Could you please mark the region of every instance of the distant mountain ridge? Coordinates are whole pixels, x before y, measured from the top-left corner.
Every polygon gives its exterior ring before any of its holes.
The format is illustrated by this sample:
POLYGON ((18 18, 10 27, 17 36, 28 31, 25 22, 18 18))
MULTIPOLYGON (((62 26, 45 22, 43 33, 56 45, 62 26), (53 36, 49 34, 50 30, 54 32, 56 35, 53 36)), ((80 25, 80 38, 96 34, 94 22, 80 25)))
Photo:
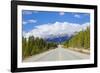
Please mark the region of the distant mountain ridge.
POLYGON ((45 41, 50 42, 61 43, 65 41, 70 39, 71 37, 72 36, 65 35, 63 36, 59 36, 51 37, 50 39, 50 37, 43 40, 47 40, 45 41))

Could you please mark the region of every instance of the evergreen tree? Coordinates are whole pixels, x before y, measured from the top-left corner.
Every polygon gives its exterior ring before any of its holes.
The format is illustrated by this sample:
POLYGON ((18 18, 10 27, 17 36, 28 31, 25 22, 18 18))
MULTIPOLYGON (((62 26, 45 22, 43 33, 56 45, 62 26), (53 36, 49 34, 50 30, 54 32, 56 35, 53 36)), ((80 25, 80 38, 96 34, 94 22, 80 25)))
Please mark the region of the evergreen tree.
POLYGON ((90 27, 86 27, 88 28, 85 30, 79 31, 81 32, 76 33, 76 35, 72 37, 72 38, 65 42, 64 43, 63 45, 68 48, 68 47, 79 48, 89 49, 90 47, 90 27))
POLYGON ((30 36, 29 39, 28 37, 26 41, 26 38, 22 37, 22 53, 23 59, 26 57, 34 55, 40 53, 44 51, 46 51, 50 49, 53 49, 57 47, 57 44, 56 43, 48 42, 47 42, 41 38, 36 37, 38 38, 34 38, 34 36, 30 36))

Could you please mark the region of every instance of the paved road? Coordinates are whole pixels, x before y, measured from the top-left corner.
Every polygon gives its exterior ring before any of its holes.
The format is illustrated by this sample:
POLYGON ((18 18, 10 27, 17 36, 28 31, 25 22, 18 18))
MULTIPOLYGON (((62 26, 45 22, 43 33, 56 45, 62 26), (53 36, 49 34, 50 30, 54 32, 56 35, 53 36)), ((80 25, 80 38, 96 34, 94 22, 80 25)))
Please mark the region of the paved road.
POLYGON ((57 49, 50 50, 46 52, 36 55, 37 56, 32 56, 24 60, 24 62, 33 62, 36 61, 34 62, 41 61, 55 61, 68 60, 74 60, 85 59, 89 59, 89 55, 81 53, 67 49, 61 48, 55 48, 57 49))

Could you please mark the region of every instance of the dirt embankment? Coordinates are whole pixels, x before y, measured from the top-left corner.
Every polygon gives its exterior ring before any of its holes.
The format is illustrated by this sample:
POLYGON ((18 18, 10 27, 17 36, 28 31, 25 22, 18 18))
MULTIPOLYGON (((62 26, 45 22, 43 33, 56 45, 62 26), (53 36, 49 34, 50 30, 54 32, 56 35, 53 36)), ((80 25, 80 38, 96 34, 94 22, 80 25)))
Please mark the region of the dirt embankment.
POLYGON ((78 48, 74 48, 70 47, 69 49, 79 52, 87 54, 90 54, 90 49, 78 48))

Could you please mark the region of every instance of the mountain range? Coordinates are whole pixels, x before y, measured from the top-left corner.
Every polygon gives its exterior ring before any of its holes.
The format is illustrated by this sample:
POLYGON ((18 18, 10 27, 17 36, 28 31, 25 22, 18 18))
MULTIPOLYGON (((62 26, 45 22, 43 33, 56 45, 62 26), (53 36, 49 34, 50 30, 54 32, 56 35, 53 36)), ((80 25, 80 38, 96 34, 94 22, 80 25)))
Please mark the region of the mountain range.
POLYGON ((61 43, 65 41, 70 39, 72 36, 64 35, 63 36, 59 36, 51 37, 44 39, 45 40, 48 42, 50 42, 61 43))

